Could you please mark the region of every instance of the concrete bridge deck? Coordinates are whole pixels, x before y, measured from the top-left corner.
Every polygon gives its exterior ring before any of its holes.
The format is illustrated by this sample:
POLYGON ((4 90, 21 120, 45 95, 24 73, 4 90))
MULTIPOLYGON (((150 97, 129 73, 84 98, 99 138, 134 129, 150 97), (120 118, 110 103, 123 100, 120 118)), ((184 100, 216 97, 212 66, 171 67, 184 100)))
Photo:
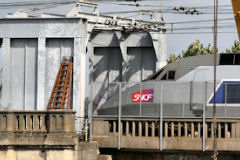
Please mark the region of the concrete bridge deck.
MULTIPOLYGON (((148 151, 146 150, 157 151, 212 151, 213 147, 213 123, 212 119, 205 119, 205 123, 202 118, 196 119, 188 119, 176 118, 172 119, 168 118, 163 118, 162 125, 159 118, 152 119, 146 118, 121 118, 121 122, 116 118, 94 118, 92 125, 92 139, 98 142, 100 148, 114 148, 131 150, 148 151), (120 137, 118 131, 120 129, 120 137), (118 123, 120 125, 118 128, 118 123)), ((219 152, 240 152, 240 119, 217 119, 217 147, 219 152)))

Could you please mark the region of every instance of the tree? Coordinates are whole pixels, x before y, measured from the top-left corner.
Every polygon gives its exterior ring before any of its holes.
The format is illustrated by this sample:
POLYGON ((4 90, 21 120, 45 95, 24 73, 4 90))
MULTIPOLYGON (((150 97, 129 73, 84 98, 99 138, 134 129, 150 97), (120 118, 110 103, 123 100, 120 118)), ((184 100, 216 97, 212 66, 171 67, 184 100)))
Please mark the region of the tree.
POLYGON ((199 40, 195 40, 192 44, 190 44, 186 51, 182 51, 182 57, 185 58, 190 56, 203 55, 208 54, 212 54, 213 52, 213 47, 211 50, 210 45, 209 43, 208 45, 205 49, 203 46, 203 44, 200 44, 199 40))
POLYGON ((169 63, 175 62, 176 61, 182 59, 181 55, 180 54, 177 56, 173 54, 170 54, 169 59, 166 61, 169 63))
POLYGON ((177 60, 191 56, 202 55, 209 54, 213 54, 213 48, 210 47, 210 45, 209 43, 207 47, 202 46, 204 45, 200 43, 199 40, 196 40, 192 43, 191 43, 187 49, 187 50, 184 51, 183 50, 181 56, 180 53, 177 57, 173 54, 170 54, 168 61, 167 59, 168 63, 169 63, 173 62, 177 60))
POLYGON ((234 41, 234 44, 231 49, 227 49, 226 52, 229 53, 238 53, 236 52, 240 53, 240 42, 238 41, 234 41))

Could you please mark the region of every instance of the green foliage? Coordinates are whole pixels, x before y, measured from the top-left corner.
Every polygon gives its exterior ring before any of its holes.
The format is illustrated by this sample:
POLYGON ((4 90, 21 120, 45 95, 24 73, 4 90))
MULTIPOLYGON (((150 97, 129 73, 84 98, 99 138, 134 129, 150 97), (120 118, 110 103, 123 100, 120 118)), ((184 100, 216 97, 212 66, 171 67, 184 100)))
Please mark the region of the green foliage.
POLYGON ((170 54, 169 59, 166 61, 169 63, 175 62, 176 61, 182 59, 181 55, 180 54, 177 56, 173 54, 170 54))
POLYGON ((231 49, 227 49, 226 52, 229 53, 238 53, 236 52, 240 53, 240 42, 238 41, 234 41, 234 47, 233 45, 231 49))
POLYGON ((191 56, 202 55, 209 54, 213 54, 213 48, 210 47, 210 45, 209 43, 207 47, 202 46, 204 45, 200 43, 199 40, 196 40, 192 43, 191 43, 187 49, 188 50, 182 51, 182 54, 177 56, 177 57, 173 54, 170 55, 168 61, 167 59, 168 63, 169 63, 173 62, 177 60, 191 56))
POLYGON ((190 44, 186 51, 182 51, 182 57, 185 58, 190 56, 203 55, 207 54, 211 54, 213 53, 213 49, 210 48, 210 44, 205 48, 204 49, 203 44, 200 44, 199 40, 195 40, 192 44, 190 44))

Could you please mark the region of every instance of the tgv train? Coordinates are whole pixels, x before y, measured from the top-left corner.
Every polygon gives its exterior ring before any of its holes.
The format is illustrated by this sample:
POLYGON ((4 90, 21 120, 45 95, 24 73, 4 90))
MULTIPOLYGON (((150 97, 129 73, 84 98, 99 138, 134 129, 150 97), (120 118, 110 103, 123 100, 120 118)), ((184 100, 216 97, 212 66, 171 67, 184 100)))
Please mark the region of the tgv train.
MULTIPOLYGON (((119 94, 119 90, 115 91, 102 105, 97 111, 98 115, 118 115, 119 111, 119 106, 121 106, 121 114, 128 116, 145 116, 158 117, 162 109, 162 115, 166 117, 201 117, 203 113, 207 117, 211 117, 213 108, 213 73, 214 75, 213 66, 213 55, 208 55, 204 55, 189 57, 167 65, 160 70, 150 76, 142 82, 134 85, 126 84, 122 84, 121 89, 121 94, 119 94)), ((240 54, 218 54, 217 59, 217 69, 216 73, 217 77, 216 95, 217 117, 224 117, 228 118, 235 117, 240 117, 240 54)))

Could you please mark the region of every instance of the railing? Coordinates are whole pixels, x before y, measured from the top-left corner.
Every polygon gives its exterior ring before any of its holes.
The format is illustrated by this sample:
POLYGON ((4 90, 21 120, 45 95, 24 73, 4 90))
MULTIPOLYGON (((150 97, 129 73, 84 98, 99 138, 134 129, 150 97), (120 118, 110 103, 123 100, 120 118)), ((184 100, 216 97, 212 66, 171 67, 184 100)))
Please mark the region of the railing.
MULTIPOLYGON (((164 125, 162 133, 163 133, 163 137, 170 137, 174 138, 174 137, 197 138, 201 138, 203 135, 203 129, 204 131, 202 120, 194 119, 193 120, 181 119, 177 120, 165 119, 163 122, 164 125)), ((159 137, 160 133, 160 122, 155 120, 145 120, 137 119, 135 120, 122 120, 121 123, 121 131, 120 135, 123 136, 136 136, 143 137, 141 136, 148 137, 159 137)), ((218 122, 217 123, 217 134, 218 138, 236 138, 236 135, 234 133, 235 129, 236 121, 227 120, 227 122, 222 122, 222 120, 218 122)), ((212 120, 208 119, 205 125, 205 132, 206 138, 213 138, 213 124, 212 120)), ((116 136, 118 132, 117 124, 117 120, 108 120, 109 130, 110 136, 116 136)))
POLYGON ((11 132, 75 132, 75 123, 74 119, 75 117, 75 112, 73 111, 55 110, 53 111, 0 111, 0 132, 8 131, 11 132))
MULTIPOLYGON (((93 121, 93 140, 97 140, 102 148, 117 148, 140 149, 172 150, 212 150, 213 132, 213 119, 206 119, 206 122, 204 124, 202 119, 163 119, 162 125, 160 119, 128 118, 121 118, 120 126, 118 126, 118 120, 113 118, 95 118, 93 121)), ((217 119, 217 134, 219 149, 224 151, 233 150, 238 150, 236 143, 240 143, 240 120, 236 119, 217 119), (232 146, 228 148, 227 146, 232 146)))

